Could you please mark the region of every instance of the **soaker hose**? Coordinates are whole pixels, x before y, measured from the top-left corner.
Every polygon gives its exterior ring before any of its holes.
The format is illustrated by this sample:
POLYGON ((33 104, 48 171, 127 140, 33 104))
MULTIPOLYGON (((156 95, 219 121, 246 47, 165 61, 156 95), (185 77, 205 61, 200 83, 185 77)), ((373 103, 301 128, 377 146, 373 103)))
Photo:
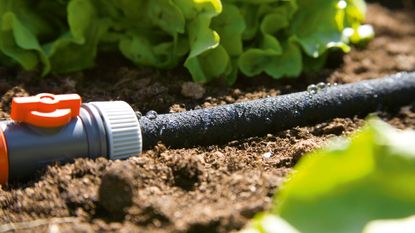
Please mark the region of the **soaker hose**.
POLYGON ((207 145, 227 142, 234 139, 260 135, 285 129, 320 122, 336 117, 343 117, 372 112, 383 106, 391 106, 395 107, 408 104, 415 100, 415 73, 402 73, 391 77, 336 86, 240 103, 220 106, 213 108, 177 113, 138 117, 136 113, 128 103, 121 101, 110 101, 81 103, 81 96, 74 94, 59 95, 41 94, 31 97, 13 98, 10 121, 0 121, 0 184, 31 177, 36 171, 54 162, 66 163, 80 157, 96 158, 103 155, 111 159, 124 159, 141 153, 143 148, 150 148, 159 142, 172 147, 185 147, 195 145, 207 145))
POLYGON ((208 145, 224 143, 235 139, 261 135, 297 126, 303 126, 324 121, 337 117, 344 117, 370 113, 382 107, 398 107, 410 103, 415 100, 415 72, 411 73, 401 73, 385 78, 329 87, 318 90, 307 91, 239 103, 224 105, 209 109, 205 109, 176 113, 159 115, 155 118, 142 117, 139 122, 141 126, 143 143, 143 148, 150 148, 160 141, 164 144, 173 147, 186 147, 196 145, 208 145))

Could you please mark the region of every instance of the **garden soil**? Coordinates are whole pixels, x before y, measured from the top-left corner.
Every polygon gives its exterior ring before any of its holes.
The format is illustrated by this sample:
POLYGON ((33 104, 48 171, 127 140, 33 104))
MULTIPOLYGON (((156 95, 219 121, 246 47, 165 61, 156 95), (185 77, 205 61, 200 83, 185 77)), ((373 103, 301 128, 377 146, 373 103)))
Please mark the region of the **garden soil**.
MULTIPOLYGON (((139 157, 133 157, 125 161, 112 161, 102 158, 96 160, 80 159, 71 164, 53 165, 33 176, 31 180, 8 184, 0 188, 0 232, 121 232, 229 232, 241 229, 254 214, 270 208, 273 196, 278 190, 298 160, 306 153, 323 146, 332 138, 351 134, 362 126, 364 119, 355 117, 351 118, 340 118, 307 127, 297 127, 267 135, 229 142, 228 144, 203 147, 172 149, 160 144, 145 152, 139 157)), ((376 4, 370 4, 367 22, 374 26, 378 36, 364 49, 354 48, 351 53, 343 56, 338 54, 330 57, 327 67, 323 71, 288 80, 272 80, 265 76, 252 79, 242 77, 232 88, 219 81, 203 86, 189 82, 190 76, 183 70, 161 71, 144 68, 135 68, 125 60, 113 54, 100 54, 97 68, 64 76, 53 75, 44 79, 38 78, 39 74, 0 67, 1 118, 8 118, 11 97, 33 95, 41 92, 62 93, 78 93, 83 96, 85 102, 93 100, 125 100, 144 114, 151 109, 161 113, 182 111, 244 101, 305 90, 307 85, 319 82, 346 83, 375 78, 398 72, 415 70, 415 11, 398 9, 391 10, 376 4)), ((404 129, 415 127, 415 106, 407 106, 402 108, 383 110, 375 114, 397 127, 404 129)))

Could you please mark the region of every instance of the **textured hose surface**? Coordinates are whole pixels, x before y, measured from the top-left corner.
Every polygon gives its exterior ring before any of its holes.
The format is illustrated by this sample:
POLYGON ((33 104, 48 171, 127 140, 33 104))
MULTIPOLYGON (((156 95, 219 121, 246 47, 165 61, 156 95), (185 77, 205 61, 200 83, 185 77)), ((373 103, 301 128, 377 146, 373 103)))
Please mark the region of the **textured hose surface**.
POLYGON ((159 115, 154 120, 143 116, 140 120, 143 137, 143 148, 150 148, 160 141, 169 146, 176 147, 186 147, 194 145, 207 145, 224 143, 234 139, 263 135, 267 133, 290 128, 296 126, 302 126, 319 122, 338 117, 344 117, 365 114, 375 111, 381 107, 398 107, 409 103, 415 99, 415 72, 411 73, 402 73, 385 78, 329 87, 312 94, 308 92, 301 92, 234 104, 218 106, 214 108, 189 111, 185 112, 159 115))

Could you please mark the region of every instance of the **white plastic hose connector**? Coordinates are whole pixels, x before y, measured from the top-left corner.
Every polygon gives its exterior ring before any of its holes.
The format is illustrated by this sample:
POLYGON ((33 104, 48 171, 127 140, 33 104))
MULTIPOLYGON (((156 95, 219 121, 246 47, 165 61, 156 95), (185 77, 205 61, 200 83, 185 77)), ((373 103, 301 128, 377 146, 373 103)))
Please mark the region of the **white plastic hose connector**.
POLYGON ((108 157, 113 160, 120 159, 125 159, 132 156, 141 154, 142 150, 142 139, 140 125, 135 112, 129 104, 123 101, 109 101, 105 102, 89 102, 97 108, 103 120, 107 136, 108 146, 108 157))

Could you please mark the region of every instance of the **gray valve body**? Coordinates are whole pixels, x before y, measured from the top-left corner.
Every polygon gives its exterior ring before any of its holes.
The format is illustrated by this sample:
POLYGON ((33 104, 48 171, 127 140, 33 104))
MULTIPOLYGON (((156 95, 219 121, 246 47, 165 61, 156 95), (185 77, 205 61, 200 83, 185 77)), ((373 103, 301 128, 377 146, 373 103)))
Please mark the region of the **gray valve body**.
POLYGON ((99 156, 103 156, 107 155, 111 159, 121 159, 133 155, 141 154, 141 133, 138 121, 132 108, 126 103, 122 101, 115 101, 113 102, 94 102, 83 104, 78 117, 72 119, 67 125, 57 128, 43 128, 32 126, 28 124, 9 121, 0 122, 0 126, 3 131, 6 141, 8 150, 9 172, 9 180, 19 180, 29 177, 39 170, 49 164, 56 162, 66 163, 80 157, 87 157, 93 159, 99 156), (102 105, 108 106, 106 110, 102 105), (123 137, 117 136, 122 134, 123 137))

